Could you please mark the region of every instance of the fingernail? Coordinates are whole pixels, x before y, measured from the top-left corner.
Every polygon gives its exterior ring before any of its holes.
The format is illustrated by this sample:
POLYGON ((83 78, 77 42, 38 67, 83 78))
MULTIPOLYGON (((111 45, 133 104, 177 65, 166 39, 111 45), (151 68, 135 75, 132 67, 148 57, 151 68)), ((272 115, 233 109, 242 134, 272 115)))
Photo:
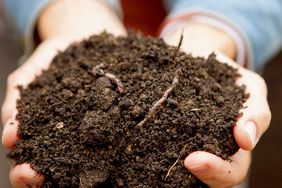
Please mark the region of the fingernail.
POLYGON ((188 157, 188 159, 186 162, 185 160, 186 164, 185 166, 188 167, 189 171, 191 171, 193 173, 197 174, 206 173, 206 172, 208 169, 208 167, 206 163, 204 163, 200 160, 199 159, 197 155, 198 154, 194 154, 193 156, 188 157))
POLYGON ((253 121, 250 121, 246 122, 245 128, 249 136, 253 146, 254 148, 256 144, 257 144, 258 140, 256 137, 257 131, 255 123, 253 121))
POLYGON ((197 174, 206 173, 207 169, 208 169, 206 165, 205 164, 201 164, 197 163, 199 164, 194 164, 189 166, 189 170, 193 173, 197 174))
POLYGON ((44 181, 43 176, 38 174, 33 177, 29 178, 22 178, 23 183, 29 188, 37 188, 41 187, 44 181))
POLYGON ((31 188, 38 188, 41 186, 37 183, 39 182, 33 182, 29 180, 25 179, 23 179, 23 181, 26 186, 26 187, 31 188))
POLYGON ((37 177, 32 177, 34 178, 23 178, 22 180, 27 187, 30 188, 38 188, 40 187, 42 183, 42 179, 37 177))
POLYGON ((31 166, 27 164, 23 164, 22 169, 21 167, 23 177, 21 179, 25 186, 29 188, 37 188, 41 187, 44 181, 43 175, 39 174, 30 167, 31 166))

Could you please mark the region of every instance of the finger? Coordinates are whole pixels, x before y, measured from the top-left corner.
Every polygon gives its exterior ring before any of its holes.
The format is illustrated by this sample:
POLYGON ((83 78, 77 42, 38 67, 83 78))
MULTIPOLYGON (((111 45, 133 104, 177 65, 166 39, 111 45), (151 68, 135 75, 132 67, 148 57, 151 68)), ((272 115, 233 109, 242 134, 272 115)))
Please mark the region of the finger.
POLYGON ((14 79, 13 74, 8 80, 8 85, 4 102, 2 106, 2 121, 4 125, 2 136, 2 142, 4 146, 8 148, 12 148, 15 144, 18 139, 19 139, 17 134, 18 128, 18 121, 16 121, 16 116, 17 112, 16 105, 17 100, 19 97, 19 92, 17 88, 17 85, 21 85, 25 86, 26 85, 28 81, 32 79, 32 74, 27 74, 30 72, 23 70, 22 78, 14 81, 14 79))
POLYGON ((12 118, 17 112, 16 107, 16 102, 19 97, 19 91, 17 87, 20 85, 24 87, 28 85, 35 77, 39 71, 37 67, 32 64, 32 62, 26 62, 28 63, 19 68, 14 72, 10 74, 7 80, 7 89, 5 98, 4 102, 2 106, 2 122, 4 125, 6 124, 8 119, 12 118))
POLYGON ((4 102, 3 103, 1 111, 1 119, 3 124, 6 125, 8 120, 9 119, 14 118, 16 113, 17 113, 16 106, 16 101, 19 97, 19 92, 17 88, 16 87, 16 82, 15 84, 13 80, 14 80, 12 76, 11 75, 8 77, 7 84, 7 88, 4 102))
POLYGON ((246 85, 246 93, 249 93, 250 96, 244 105, 246 108, 240 110, 244 115, 239 119, 234 128, 233 131, 237 144, 243 149, 248 150, 252 150, 255 146, 264 132, 268 129, 270 122, 271 118, 271 114, 269 106, 267 100, 267 88, 264 80, 257 74, 253 72, 242 67, 219 52, 216 52, 218 60, 238 69, 238 71, 241 76, 237 81, 237 85, 246 85))
POLYGON ((244 115, 238 120, 237 125, 233 130, 236 141, 240 148, 247 150, 252 150, 255 146, 264 132, 266 131, 269 126, 271 118, 271 114, 267 100, 267 91, 265 82, 259 76, 254 73, 245 70, 242 74, 242 77, 237 81, 246 84, 246 92, 250 95, 244 105, 246 107, 240 110, 244 115))
POLYGON ((18 122, 15 117, 17 113, 16 104, 18 98, 19 100, 19 91, 17 87, 18 85, 22 85, 24 87, 35 78, 37 70, 33 69, 31 70, 27 68, 29 67, 23 66, 14 73, 8 78, 8 85, 4 102, 2 106, 2 121, 4 125, 2 136, 2 141, 3 145, 7 148, 12 148, 15 144, 18 139, 19 139, 17 134, 18 128, 18 122), (22 74, 17 78, 18 77, 14 76, 18 74, 22 72, 22 74))
POLYGON ((24 87, 26 86, 33 80, 42 73, 42 70, 47 69, 49 66, 53 57, 57 54, 59 50, 63 50, 72 42, 68 39, 58 39, 54 38, 42 43, 23 65, 14 72, 8 77, 6 96, 2 108, 2 112, 1 116, 2 122, 5 125, 8 119, 12 116, 17 113, 16 106, 16 101, 19 97, 19 92, 17 88, 20 85, 24 87))
POLYGON ((247 174, 249 167, 251 159, 250 158, 250 152, 245 151, 240 149, 235 155, 231 157, 231 161, 226 161, 208 152, 198 151, 191 154, 185 159, 184 164, 186 168, 198 178, 205 183, 211 187, 221 188, 222 187, 230 187, 238 184, 244 180, 247 174))
POLYGON ((40 174, 39 174, 32 169, 31 168, 29 164, 22 164, 14 167, 10 172, 10 181, 13 187, 16 188, 37 188, 41 187, 44 181, 44 177, 40 174))
POLYGON ((18 122, 13 119, 15 118, 12 118, 8 120, 6 125, 4 127, 2 134, 2 143, 5 147, 10 149, 11 148, 14 146, 19 139, 17 132, 18 130, 18 122))

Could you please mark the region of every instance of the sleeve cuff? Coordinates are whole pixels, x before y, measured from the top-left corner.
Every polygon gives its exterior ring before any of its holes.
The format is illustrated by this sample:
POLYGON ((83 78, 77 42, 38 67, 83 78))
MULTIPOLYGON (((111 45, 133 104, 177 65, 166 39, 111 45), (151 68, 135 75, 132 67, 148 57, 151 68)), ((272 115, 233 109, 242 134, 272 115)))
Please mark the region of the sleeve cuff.
POLYGON ((230 20, 216 13, 209 11, 203 10, 205 11, 198 10, 194 10, 196 11, 191 11, 168 17, 161 25, 159 31, 159 37, 163 37, 175 30, 179 29, 184 22, 190 22, 206 24, 225 32, 233 39, 237 47, 236 62, 244 67, 249 69, 253 69, 252 54, 249 42, 246 36, 240 29, 237 25, 230 20))
POLYGON ((31 54, 36 46, 35 45, 34 36, 35 26, 36 28, 36 23, 40 14, 42 11, 48 4, 52 2, 53 1, 47 0, 43 0, 39 2, 38 3, 34 8, 30 14, 25 27, 24 34, 24 55, 21 57, 20 62, 21 63, 27 59, 30 54, 31 54))
MULTIPOLYGON (((45 8, 55 0, 41 0, 36 4, 31 13, 29 13, 29 17, 26 24, 24 32, 24 54, 20 59, 20 63, 24 62, 30 55, 34 50, 36 47, 36 43, 34 39, 34 35, 36 24, 37 21, 40 14, 43 10, 45 8)), ((101 1, 107 4, 111 7, 113 8, 113 9, 119 17, 122 17, 122 13, 120 5, 118 1, 116 0, 103 0, 101 1)))

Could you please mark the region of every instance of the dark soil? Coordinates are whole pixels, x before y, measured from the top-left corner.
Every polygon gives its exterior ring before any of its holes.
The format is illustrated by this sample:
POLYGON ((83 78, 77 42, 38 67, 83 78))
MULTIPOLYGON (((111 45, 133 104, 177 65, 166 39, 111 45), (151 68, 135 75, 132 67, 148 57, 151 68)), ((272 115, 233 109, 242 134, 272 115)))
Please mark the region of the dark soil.
POLYGON ((20 124, 19 133, 20 139, 8 157, 19 163, 29 162, 35 170, 47 177, 43 187, 130 187, 156 188, 163 187, 205 187, 205 185, 188 172, 182 163, 186 156, 193 151, 202 150, 210 152, 225 159, 236 152, 238 148, 233 136, 232 129, 240 115, 239 110, 248 96, 244 93, 244 87, 235 86, 235 80, 239 76, 236 70, 222 63, 218 63, 213 54, 207 59, 193 58, 175 48, 167 45, 161 40, 132 33, 127 37, 116 38, 108 34, 104 33, 72 45, 65 52, 60 52, 54 59, 49 69, 34 81, 26 88, 20 88, 21 98, 17 103, 18 112, 17 119, 20 124))

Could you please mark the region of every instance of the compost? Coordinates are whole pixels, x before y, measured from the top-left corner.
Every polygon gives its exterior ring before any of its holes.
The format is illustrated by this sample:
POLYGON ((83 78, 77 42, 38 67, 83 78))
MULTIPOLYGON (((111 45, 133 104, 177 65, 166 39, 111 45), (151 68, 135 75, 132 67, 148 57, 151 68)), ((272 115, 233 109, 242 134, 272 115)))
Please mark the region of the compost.
POLYGON ((115 37, 106 33, 93 36, 81 42, 72 44, 64 51, 58 53, 53 60, 50 67, 25 88, 19 86, 20 98, 17 102, 18 113, 16 118, 19 122, 19 140, 8 156, 18 164, 25 163, 31 164, 32 168, 46 177, 43 187, 78 187, 82 188, 101 187, 138 187, 142 188, 203 187, 207 186, 186 170, 183 164, 184 158, 194 151, 203 150, 214 154, 226 160, 230 156, 238 151, 238 146, 235 141, 232 130, 241 114, 239 112, 248 96, 245 92, 244 86, 237 86, 235 82, 239 75, 236 69, 232 68, 226 64, 218 62, 215 55, 211 54, 207 59, 193 57, 182 52, 180 48, 167 45, 163 40, 130 32, 127 37, 115 37))

